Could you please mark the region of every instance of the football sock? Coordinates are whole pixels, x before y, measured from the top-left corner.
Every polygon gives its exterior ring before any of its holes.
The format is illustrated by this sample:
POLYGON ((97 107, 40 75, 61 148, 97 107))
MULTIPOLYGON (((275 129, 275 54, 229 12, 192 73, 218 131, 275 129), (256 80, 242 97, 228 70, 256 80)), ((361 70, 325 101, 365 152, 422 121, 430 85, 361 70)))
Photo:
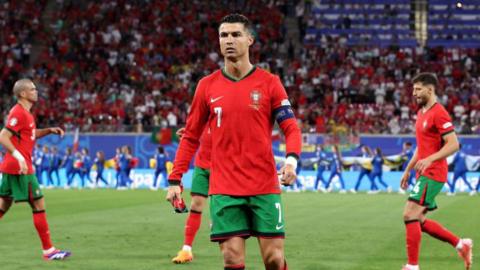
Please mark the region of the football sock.
POLYGON ((42 246, 43 250, 48 250, 52 248, 53 246, 51 242, 50 235, 50 233, 48 225, 46 218, 46 214, 44 210, 42 211, 34 211, 33 214, 33 222, 42 243, 42 246))
POLYGON ((194 210, 191 210, 186 222, 184 233, 184 245, 189 246, 191 247, 197 232, 198 232, 199 228, 200 228, 201 222, 202 213, 194 210))
POLYGON ((408 220, 410 221, 405 221, 406 231, 406 241, 408 260, 408 264, 413 265, 418 265, 418 261, 421 241, 421 232, 422 234, 421 226, 419 220, 408 220))
POLYGON ((245 265, 243 264, 238 264, 240 265, 234 265, 226 266, 225 265, 224 270, 245 270, 245 265))
POLYGON ((460 241, 460 238, 455 235, 440 224, 438 222, 431 220, 427 219, 422 225, 421 227, 423 232, 427 233, 433 237, 439 240, 450 243, 455 248, 460 241))

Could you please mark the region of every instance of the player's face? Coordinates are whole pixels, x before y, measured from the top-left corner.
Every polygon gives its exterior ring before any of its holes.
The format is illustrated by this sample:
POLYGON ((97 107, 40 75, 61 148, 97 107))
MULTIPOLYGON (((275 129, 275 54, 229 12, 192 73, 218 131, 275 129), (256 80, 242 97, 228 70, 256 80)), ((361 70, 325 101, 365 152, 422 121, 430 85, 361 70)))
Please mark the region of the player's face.
POLYGON ((38 92, 34 83, 32 82, 26 83, 25 88, 25 89, 22 94, 23 98, 27 99, 29 102, 34 103, 38 100, 38 92))
POLYGON ((253 44, 253 38, 249 32, 247 31, 242 23, 222 23, 219 28, 219 40, 221 52, 223 56, 231 60, 240 58, 245 55, 248 55, 249 46, 253 44))
POLYGON ((417 103, 421 106, 423 106, 427 104, 433 92, 433 89, 431 85, 425 85, 421 83, 415 83, 413 87, 413 95, 417 103))

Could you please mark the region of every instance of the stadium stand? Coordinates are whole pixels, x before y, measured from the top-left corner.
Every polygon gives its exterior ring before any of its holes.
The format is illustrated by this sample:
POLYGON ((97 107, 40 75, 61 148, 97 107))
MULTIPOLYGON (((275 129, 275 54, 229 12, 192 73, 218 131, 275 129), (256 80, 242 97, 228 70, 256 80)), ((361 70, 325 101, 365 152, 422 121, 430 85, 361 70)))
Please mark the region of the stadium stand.
POLYGON ((464 9, 455 8, 452 1, 432 0, 428 19, 428 38, 426 47, 421 47, 415 38, 411 0, 362 0, 316 1, 310 6, 296 9, 300 24, 305 23, 301 44, 288 38, 288 31, 294 31, 286 25, 287 1, 236 1, 196 1, 188 4, 182 1, 64 1, 59 1, 49 16, 42 16, 48 1, 29 1, 23 6, 12 0, 1 6, 3 29, 1 33, 3 61, 0 65, 2 71, 0 111, 3 117, 13 101, 7 98, 11 90, 12 82, 22 74, 33 78, 41 90, 42 100, 35 109, 39 127, 59 122, 69 131, 77 127, 90 132, 121 131, 129 132, 150 131, 155 126, 180 126, 184 124, 195 84, 201 77, 222 65, 222 59, 218 51, 216 22, 225 14, 233 10, 241 10, 254 21, 257 42, 253 47, 253 62, 280 75, 289 94, 304 132, 330 132, 336 130, 349 130, 356 133, 400 134, 413 132, 416 106, 411 97, 410 79, 419 71, 434 71, 440 76, 439 102, 445 105, 454 118, 457 131, 464 134, 480 134, 480 51, 470 44, 478 45, 478 15, 472 1, 463 1, 464 9), (36 58, 32 61, 24 51, 40 43, 44 45, 36 58), (13 8, 31 16, 12 15, 13 8), (7 43, 12 33, 17 43, 7 43), (269 17, 258 15, 267 12, 269 17))

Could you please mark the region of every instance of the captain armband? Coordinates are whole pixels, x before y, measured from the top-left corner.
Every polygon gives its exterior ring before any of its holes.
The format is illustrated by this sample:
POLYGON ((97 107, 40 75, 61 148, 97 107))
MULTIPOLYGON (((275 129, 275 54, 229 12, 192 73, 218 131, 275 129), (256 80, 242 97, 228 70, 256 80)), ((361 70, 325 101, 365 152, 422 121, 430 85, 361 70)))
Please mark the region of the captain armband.
POLYGON ((284 121, 288 119, 295 118, 294 112, 293 111, 290 105, 282 105, 274 110, 274 113, 275 119, 277 122, 279 124, 284 121))

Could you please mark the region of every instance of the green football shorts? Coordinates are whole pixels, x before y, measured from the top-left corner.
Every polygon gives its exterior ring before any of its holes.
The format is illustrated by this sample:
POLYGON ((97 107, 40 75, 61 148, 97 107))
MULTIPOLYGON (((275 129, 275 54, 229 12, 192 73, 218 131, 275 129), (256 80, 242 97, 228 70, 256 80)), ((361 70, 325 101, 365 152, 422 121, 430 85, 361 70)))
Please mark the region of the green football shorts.
POLYGON ((34 200, 37 200, 43 197, 43 195, 36 177, 34 174, 26 175, 21 175, 3 174, 1 183, 0 188, 0 197, 5 197, 12 198, 16 202, 28 202, 33 203, 34 200))
POLYGON ((251 236, 270 238, 284 238, 285 234, 285 227, 283 211, 280 194, 266 194, 254 196, 244 196, 240 197, 224 195, 210 195, 210 210, 212 223, 211 230, 211 241, 216 242, 226 240, 233 237, 240 237, 247 238, 251 236))
POLYGON ((417 180, 415 185, 410 194, 408 200, 413 201, 417 203, 422 206, 424 206, 430 211, 437 209, 437 204, 435 198, 441 191, 445 183, 439 182, 424 176, 420 176, 417 180))
POLYGON ((205 197, 208 197, 210 171, 206 169, 203 169, 199 167, 195 167, 193 173, 192 180, 191 195, 197 195, 205 197))

